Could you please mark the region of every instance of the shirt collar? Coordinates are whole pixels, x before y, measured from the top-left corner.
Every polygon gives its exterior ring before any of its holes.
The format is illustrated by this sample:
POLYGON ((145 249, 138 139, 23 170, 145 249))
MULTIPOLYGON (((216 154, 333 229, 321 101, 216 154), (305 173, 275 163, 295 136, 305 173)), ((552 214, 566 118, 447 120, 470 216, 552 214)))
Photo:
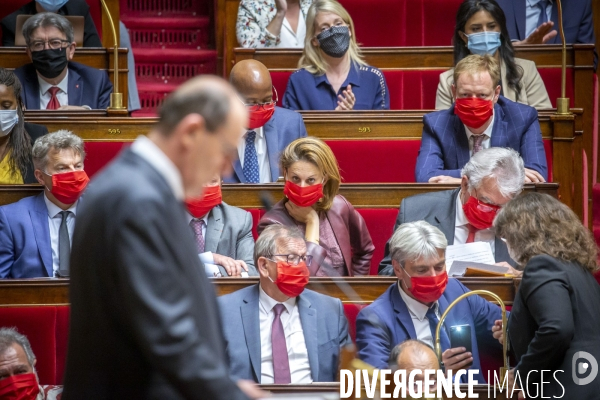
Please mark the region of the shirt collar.
POLYGON ((192 220, 200 220, 204 221, 206 227, 208 224, 208 217, 212 210, 205 215, 205 216, 201 218, 196 218, 193 216, 188 212, 186 212, 187 219, 188 225, 189 225, 192 220))
MULTIPOLYGON (((47 208, 48 214, 50 218, 54 218, 63 210, 59 207, 50 201, 47 196, 45 192, 44 195, 44 200, 47 208)), ((63 211, 69 211, 73 213, 73 216, 76 216, 76 210, 78 203, 78 199, 73 205, 66 210, 63 211)))
POLYGON ((164 178, 171 189, 175 197, 179 200, 183 201, 185 196, 181 174, 174 164, 164 153, 158 146, 145 136, 139 136, 131 146, 131 150, 146 161, 164 178))
MULTIPOLYGON (((279 302, 272 298, 263 290, 261 285, 259 283, 259 301, 260 305, 264 310, 267 314, 272 311, 272 310, 279 302)), ((285 307, 288 313, 291 315, 293 309, 296 304, 297 297, 290 297, 289 299, 282 303, 285 307)))
POLYGON ((255 135, 261 139, 263 139, 264 134, 264 130, 263 127, 257 127, 259 128, 251 129, 247 129, 243 136, 243 140, 245 140, 249 131, 253 131, 257 134, 255 135))
MULTIPOLYGON (((426 314, 430 307, 422 303, 411 297, 406 293, 404 291, 401 286, 401 282, 402 281, 398 280, 398 289, 402 298, 406 305, 411 315, 415 316, 419 321, 424 321, 426 314)), ((436 300, 432 306, 437 307, 438 303, 436 300)))
MULTIPOLYGON (((536 7, 540 0, 527 0, 528 3, 530 7, 536 7)), ((553 0, 549 0, 549 4, 553 4, 553 0)))
POLYGON ((68 94, 68 68, 64 78, 57 85, 53 85, 47 82, 38 75, 37 76, 41 93, 45 95, 51 87, 55 86, 62 90, 63 92, 68 94))
MULTIPOLYGON (((351 63, 350 69, 347 77, 345 81, 340 88, 345 88, 348 84, 359 87, 360 85, 360 77, 358 69, 361 68, 352 62, 351 63)), ((330 84, 325 73, 321 75, 316 75, 314 76, 316 87, 324 83, 330 84)))
MULTIPOLYGON (((495 113, 493 109, 491 122, 484 132, 482 134, 488 136, 486 137, 491 138, 494 124, 495 117, 495 113)), ((464 125, 468 140, 474 135, 469 129, 466 125, 464 125)))

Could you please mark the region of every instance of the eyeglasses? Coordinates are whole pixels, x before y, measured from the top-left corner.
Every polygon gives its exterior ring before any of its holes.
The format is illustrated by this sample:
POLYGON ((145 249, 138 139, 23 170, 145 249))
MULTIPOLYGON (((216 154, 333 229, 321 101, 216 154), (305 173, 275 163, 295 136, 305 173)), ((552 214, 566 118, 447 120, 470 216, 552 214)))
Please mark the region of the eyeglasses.
POLYGON ((490 212, 497 212, 501 207, 499 206, 486 203, 479 200, 476 190, 475 189, 475 194, 476 194, 475 198, 477 202, 477 209, 483 212, 489 213, 490 212))
POLYGON ((57 39, 53 39, 46 41, 34 41, 30 43, 29 47, 31 51, 40 51, 45 49, 46 43, 50 49, 57 49, 61 48, 66 47, 71 43, 67 40, 57 39))
MULTIPOLYGON (((305 261, 306 266, 310 266, 312 261, 313 257, 312 255, 301 256, 294 254, 280 254, 278 255, 276 254, 271 257, 285 257, 287 261, 287 263, 293 266, 294 266, 298 265, 301 261, 305 261)), ((269 258, 266 258, 273 262, 277 262, 276 261, 269 258)))
POLYGON ((278 95, 276 90, 274 86, 273 85, 272 90, 274 94, 275 99, 270 101, 270 102, 255 104, 248 104, 243 101, 242 102, 243 105, 251 112, 255 111, 259 111, 265 108, 266 107, 274 105, 278 102, 278 95))

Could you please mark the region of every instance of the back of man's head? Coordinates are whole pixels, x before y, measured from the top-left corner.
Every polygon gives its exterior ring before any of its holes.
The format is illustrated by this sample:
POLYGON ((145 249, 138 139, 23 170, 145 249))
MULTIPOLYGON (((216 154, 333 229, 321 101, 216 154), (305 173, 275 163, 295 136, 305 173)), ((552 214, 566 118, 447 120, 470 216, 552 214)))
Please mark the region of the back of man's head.
POLYGON ((412 370, 419 369, 423 371, 428 370, 437 370, 440 368, 438 359, 433 349, 427 344, 419 340, 408 340, 394 347, 391 353, 389 363, 395 369, 407 370, 407 376, 412 370))
POLYGON ((492 147, 480 151, 473 155, 469 161, 464 167, 461 172, 461 176, 466 176, 468 179, 469 189, 478 189, 485 178, 495 178, 499 192, 506 197, 513 197, 517 195, 522 191, 525 178, 525 174, 524 163, 518 152, 509 148, 492 147))

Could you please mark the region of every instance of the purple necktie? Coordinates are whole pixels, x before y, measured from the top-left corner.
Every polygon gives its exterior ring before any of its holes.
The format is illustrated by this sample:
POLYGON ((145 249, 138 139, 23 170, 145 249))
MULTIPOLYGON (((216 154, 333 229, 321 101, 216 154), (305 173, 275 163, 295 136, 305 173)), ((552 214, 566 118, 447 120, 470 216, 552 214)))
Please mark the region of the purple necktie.
POLYGON ((473 150, 472 154, 475 155, 475 154, 483 149, 482 143, 486 136, 485 134, 482 134, 478 135, 473 135, 471 136, 473 140, 473 150))
POLYGON ((287 348, 283 326, 280 317, 285 308, 284 304, 278 303, 273 309, 275 316, 272 326, 271 338, 272 344, 272 354, 274 377, 274 384, 291 384, 291 379, 287 348))
POLYGON ((190 226, 192 229, 194 233, 196 241, 197 246, 197 250, 199 254, 204 252, 205 246, 205 240, 202 233, 202 228, 204 224, 204 220, 200 219, 192 219, 190 222, 190 226))

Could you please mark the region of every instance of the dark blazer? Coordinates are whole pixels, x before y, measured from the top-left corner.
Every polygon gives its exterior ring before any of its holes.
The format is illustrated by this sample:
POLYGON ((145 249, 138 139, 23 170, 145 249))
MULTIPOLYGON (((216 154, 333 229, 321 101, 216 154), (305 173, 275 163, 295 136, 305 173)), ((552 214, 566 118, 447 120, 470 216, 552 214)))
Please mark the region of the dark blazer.
MULTIPOLYGON (((108 77, 106 72, 71 61, 68 64, 68 95, 69 105, 78 106, 86 105, 94 109, 106 109, 109 105, 113 86, 108 77)), ((14 71, 21 82, 23 86, 22 94, 25 105, 27 109, 40 109, 39 83, 36 70, 31 63, 18 68, 14 71)))
MULTIPOLYGON (((423 220, 440 229, 445 235, 449 245, 453 244, 454 240, 456 211, 456 201, 460 188, 452 190, 435 192, 422 194, 408 197, 402 200, 394 228, 393 233, 403 223, 423 220)), ((500 262, 505 261, 514 266, 514 262, 510 257, 505 243, 499 237, 495 237, 495 249, 494 253, 496 262, 500 262)), ((384 257, 379 266, 379 275, 394 275, 390 254, 389 239, 385 246, 384 257)))
MULTIPOLYGON (((331 208, 326 214, 342 253, 349 276, 360 275, 369 275, 371 258, 374 250, 374 246, 369 232, 363 218, 343 196, 336 194, 331 208)), ((259 234, 270 224, 280 224, 288 226, 299 226, 300 224, 290 216, 285 207, 285 199, 279 202, 261 218, 257 229, 259 234)), ((330 266, 321 264, 327 255, 327 250, 315 243, 306 242, 308 253, 314 257, 309 270, 314 277, 320 269, 326 270, 326 275, 332 276, 345 275, 340 271, 335 270, 330 266)))
POLYGON ((76 339, 70 341, 64 383, 63 399, 243 399, 248 399, 229 377, 222 329, 215 292, 198 257, 194 241, 189 232, 184 204, 176 199, 162 175, 128 148, 114 161, 95 177, 86 192, 86 201, 78 212, 71 257, 71 278, 70 300, 71 306, 70 337, 76 339))
POLYGON ((35 196, 25 197, 17 202, 0 207, 0 278, 12 278, 17 279, 28 278, 53 277, 53 265, 51 244, 48 221, 48 211, 44 199, 44 192, 35 196))
MULTIPOLYGON (((312 378, 314 382, 337 382, 340 348, 352 342, 348 332, 348 323, 340 300, 305 289, 297 300, 302 328, 307 349, 312 378)), ((230 365, 232 379, 245 379, 260 383, 261 375, 261 346, 259 308, 259 285, 254 285, 220 297, 219 302, 224 328, 226 347, 230 365)))
POLYGON ((577 353, 586 352, 596 359, 596 373, 600 359, 600 314, 598 310, 600 303, 600 287, 590 272, 577 263, 564 261, 545 255, 539 255, 531 259, 527 264, 514 301, 508 324, 510 343, 517 360, 516 370, 519 374, 523 383, 529 382, 530 393, 536 393, 537 389, 533 386, 542 381, 541 370, 557 371, 554 376, 546 372, 543 389, 544 396, 586 400, 597 399, 600 392, 600 379, 596 378, 588 385, 579 385, 574 383, 573 377, 586 378, 577 373, 578 360, 593 365, 589 358, 577 353))
MULTIPOLYGON (((454 111, 454 105, 447 110, 438 111, 427 114, 423 117, 424 124, 421 145, 416 164, 415 173, 417 182, 427 182, 432 176, 445 175, 460 178, 460 171, 470 159, 469 150, 469 141, 463 124, 454 111)), ((520 153, 526 168, 537 170, 546 180, 548 175, 546 159, 537 112, 534 108, 523 104, 513 102, 501 96, 494 107, 495 116, 491 140, 491 147, 509 147, 520 153)))
MULTIPOLYGON (((24 122, 24 127, 25 131, 29 134, 31 141, 32 146, 38 138, 48 133, 47 129, 44 125, 40 125, 26 122, 24 122)), ((37 180, 34 175, 34 168, 32 158, 26 174, 23 178, 25 184, 30 184, 37 183, 37 180)))
MULTIPOLYGON (((356 322, 356 342, 359 358, 376 368, 389 368, 388 361, 393 347, 409 339, 417 339, 416 332, 408 309, 399 292, 398 284, 394 283, 378 298, 369 306, 359 312, 356 322)), ((444 322, 444 326, 449 331, 450 326, 467 324, 471 326, 471 334, 473 365, 469 368, 481 371, 475 375, 478 382, 482 383, 487 382, 480 367, 479 350, 480 346, 490 349, 501 349, 499 342, 493 338, 491 329, 496 320, 501 319, 501 307, 487 301, 479 296, 471 296, 460 302, 451 310, 444 322)), ((440 315, 444 313, 452 301, 470 291, 456 279, 450 278, 446 289, 438 301, 440 315)))
MULTIPOLYGON (((92 18, 89 12, 89 7, 85 0, 69 0, 66 4, 59 9, 57 13, 64 16, 85 16, 84 29, 84 40, 83 47, 103 47, 92 18)), ((16 11, 3 18, 0 23, 2 30, 2 46, 15 46, 15 34, 17 15, 30 15, 37 14, 37 10, 35 5, 35 1, 31 1, 16 11)))
MULTIPOLYGON (((306 130, 302 117, 299 113, 275 106, 275 113, 268 122, 264 125, 263 130, 266 140, 268 157, 271 174, 270 178, 271 182, 276 182, 282 174, 279 167, 279 158, 282 151, 292 142, 297 139, 308 136, 306 130)), ((243 173, 242 166, 238 158, 233 164, 234 171, 232 176, 223 180, 227 183, 247 183, 246 179, 243 173)))

